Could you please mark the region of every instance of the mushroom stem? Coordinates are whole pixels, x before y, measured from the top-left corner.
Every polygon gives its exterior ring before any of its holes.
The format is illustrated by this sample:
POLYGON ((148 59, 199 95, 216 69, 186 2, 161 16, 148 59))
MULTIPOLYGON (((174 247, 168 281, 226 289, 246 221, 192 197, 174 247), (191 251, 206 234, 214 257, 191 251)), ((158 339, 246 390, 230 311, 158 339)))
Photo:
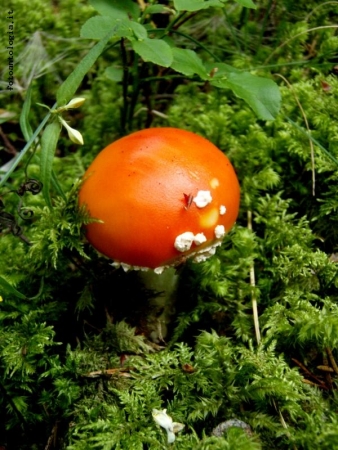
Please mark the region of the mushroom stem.
POLYGON ((146 289, 153 291, 155 296, 150 299, 150 313, 147 319, 149 334, 150 339, 155 342, 163 342, 168 332, 168 326, 175 312, 175 307, 176 295, 179 277, 175 268, 171 267, 165 270, 160 274, 155 273, 153 270, 143 271, 139 271, 139 276, 146 289))

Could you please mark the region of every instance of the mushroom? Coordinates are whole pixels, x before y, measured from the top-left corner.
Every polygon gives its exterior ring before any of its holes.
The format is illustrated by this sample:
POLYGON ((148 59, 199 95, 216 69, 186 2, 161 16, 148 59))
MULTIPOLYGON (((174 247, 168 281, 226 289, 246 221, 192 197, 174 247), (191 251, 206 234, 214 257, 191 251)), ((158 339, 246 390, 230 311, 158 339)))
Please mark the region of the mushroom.
POLYGON ((99 220, 86 225, 86 235, 88 240, 98 251, 114 260, 115 267, 121 267, 125 270, 136 269, 143 271, 151 269, 152 274, 161 274, 165 269, 179 265, 189 258, 199 263, 214 254, 216 247, 220 245, 224 236, 234 224, 238 215, 240 194, 239 185, 235 172, 228 158, 219 149, 206 139, 189 131, 169 127, 165 128, 151 128, 133 133, 114 142, 101 151, 86 171, 79 195, 79 205, 86 205, 90 216, 99 220))

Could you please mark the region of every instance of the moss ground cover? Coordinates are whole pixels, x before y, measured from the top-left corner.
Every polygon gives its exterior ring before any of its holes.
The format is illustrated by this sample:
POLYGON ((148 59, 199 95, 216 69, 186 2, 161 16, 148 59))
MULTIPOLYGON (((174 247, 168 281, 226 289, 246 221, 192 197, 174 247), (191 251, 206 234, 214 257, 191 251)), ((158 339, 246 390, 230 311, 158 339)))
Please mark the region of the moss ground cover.
POLYGON ((7 12, 0 18, 5 37, 0 59, 1 75, 0 124, 0 338, 0 446, 6 449, 186 449, 338 449, 337 388, 338 365, 337 178, 338 149, 337 2, 245 1, 198 0, 112 2, 60 0, 56 2, 13 0, 15 39, 14 90, 8 90, 7 12), (151 126, 172 126, 190 130, 209 139, 230 157, 241 183, 241 211, 236 225, 213 257, 200 265, 188 263, 181 269, 175 314, 165 341, 155 344, 148 339, 146 325, 153 293, 145 290, 135 273, 123 273, 88 245, 82 227, 90 219, 76 204, 80 178, 97 153, 109 143, 127 133, 151 126), (164 411, 184 428, 175 434, 175 442, 168 444, 166 431, 153 421, 152 410, 164 411), (59 115, 84 138, 82 147, 74 143, 58 120, 59 115), (62 109, 74 96, 86 99, 80 108, 62 109), (26 150, 14 171, 8 165, 22 149, 26 150), (223 426, 221 436, 212 431, 219 425, 223 426), (45 119, 36 138, 31 137, 45 119))

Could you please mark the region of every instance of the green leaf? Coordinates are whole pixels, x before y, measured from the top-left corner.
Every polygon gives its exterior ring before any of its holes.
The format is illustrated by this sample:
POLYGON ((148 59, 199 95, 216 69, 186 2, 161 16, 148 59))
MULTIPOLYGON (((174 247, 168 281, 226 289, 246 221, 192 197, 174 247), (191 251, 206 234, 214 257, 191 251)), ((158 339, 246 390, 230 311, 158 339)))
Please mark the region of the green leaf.
POLYGON ((103 51, 106 45, 110 39, 115 33, 115 27, 114 27, 91 49, 74 70, 62 84, 58 90, 57 95, 57 102, 58 106, 62 106, 69 102, 73 96, 80 85, 83 79, 86 74, 91 68, 97 59, 103 51))
POLYGON ((236 2, 237 3, 241 5, 242 6, 249 8, 257 9, 257 7, 253 2, 252 0, 235 0, 236 2))
POLYGON ((129 21, 126 25, 131 28, 134 34, 137 39, 146 39, 148 35, 147 32, 146 28, 142 25, 138 23, 133 21, 129 21))
POLYGON ((0 287, 2 287, 6 293, 11 294, 21 299, 26 299, 26 296, 21 293, 14 288, 6 279, 0 276, 0 287))
POLYGON ((89 2, 91 6, 103 16, 109 16, 115 19, 127 19, 130 17, 137 20, 140 14, 140 9, 137 3, 136 3, 131 0, 90 0, 89 2))
POLYGON ((24 102, 20 116, 20 127, 24 137, 27 143, 33 135, 33 131, 31 127, 28 119, 31 105, 31 101, 32 85, 30 85, 26 93, 26 97, 24 102))
POLYGON ((143 13, 143 16, 145 16, 149 14, 169 13, 175 12, 173 10, 168 7, 164 5, 156 4, 158 5, 150 5, 146 7, 143 13))
POLYGON ((199 75, 203 80, 208 79, 208 72, 204 66, 202 61, 199 57, 194 51, 187 49, 182 49, 174 47, 171 49, 174 57, 173 61, 171 65, 171 68, 187 76, 191 76, 195 74, 199 75))
POLYGON ((204 9, 211 7, 222 7, 225 5, 219 0, 174 0, 174 6, 177 11, 196 11, 204 9))
POLYGON ((105 75, 111 80, 117 82, 121 82, 123 78, 123 70, 122 68, 118 68, 113 66, 108 66, 105 71, 105 75))
POLYGON ((281 100, 281 97, 279 89, 275 82, 266 78, 255 76, 247 72, 243 72, 241 73, 230 73, 226 79, 222 80, 218 80, 216 79, 211 82, 212 85, 222 88, 229 88, 240 98, 246 101, 260 119, 267 120, 273 120, 279 112, 281 100))
POLYGON ((150 39, 148 38, 143 40, 137 41, 136 40, 131 42, 134 51, 145 61, 153 63, 164 67, 168 67, 172 64, 173 60, 173 56, 171 47, 167 43, 162 40, 156 39, 150 39))
POLYGON ((112 27, 116 27, 116 32, 118 27, 117 25, 117 21, 110 17, 104 16, 106 17, 100 16, 94 16, 89 19, 85 22, 81 28, 80 33, 80 37, 87 39, 95 39, 102 40, 112 28, 112 27))
POLYGON ((146 28, 142 25, 136 22, 129 20, 119 19, 115 20, 110 17, 96 16, 86 21, 84 25, 82 26, 80 34, 82 38, 91 39, 101 39, 115 26, 115 31, 114 36, 119 37, 135 38, 139 39, 143 39, 147 38, 147 32, 146 28))
POLYGON ((243 71, 225 63, 215 62, 205 62, 204 65, 205 66, 208 73, 210 73, 212 70, 217 69, 214 74, 214 79, 219 79, 217 78, 223 79, 234 73, 243 73, 243 71))
POLYGON ((55 152, 61 129, 61 125, 55 121, 46 126, 41 138, 41 147, 40 170, 40 178, 43 185, 43 194, 47 204, 51 209, 50 189, 52 174, 53 159, 55 154, 55 152))
POLYGON ((51 176, 51 183, 53 187, 53 188, 57 194, 65 200, 66 200, 66 196, 60 184, 59 183, 55 174, 53 170, 51 176))

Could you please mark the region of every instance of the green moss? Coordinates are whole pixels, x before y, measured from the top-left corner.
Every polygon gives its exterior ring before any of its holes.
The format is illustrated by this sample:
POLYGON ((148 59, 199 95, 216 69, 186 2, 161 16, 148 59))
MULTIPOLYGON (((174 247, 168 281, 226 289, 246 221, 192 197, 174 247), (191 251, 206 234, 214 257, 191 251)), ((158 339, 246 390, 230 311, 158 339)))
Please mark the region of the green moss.
MULTIPOLYGON (((15 191, 29 178, 40 179, 40 148, 22 162, 2 191, 0 213, 11 214, 22 230, 21 239, 3 226, 0 241, 0 445, 27 450, 49 448, 53 440, 63 450, 112 449, 168 449, 166 432, 153 421, 152 409, 166 409, 174 421, 185 424, 171 448, 184 449, 330 449, 338 448, 336 383, 336 369, 338 325, 337 296, 337 163, 337 78, 333 71, 337 39, 332 28, 304 33, 282 46, 288 39, 317 26, 334 24, 336 6, 284 0, 270 9, 271 2, 263 0, 257 10, 245 10, 233 2, 224 15, 221 9, 205 10, 186 22, 181 29, 203 43, 221 60, 239 67, 258 66, 257 73, 266 77, 270 62, 291 84, 290 88, 278 75, 269 74, 279 83, 283 99, 282 109, 275 121, 263 122, 232 91, 218 90, 205 83, 172 78, 169 70, 137 62, 141 77, 140 93, 126 129, 144 128, 149 104, 155 110, 152 125, 182 127, 207 137, 229 156, 236 169, 241 185, 241 211, 236 225, 227 236, 214 257, 201 264, 188 263, 181 274, 175 320, 171 327, 170 341, 159 347, 148 341, 144 333, 151 294, 141 287, 135 276, 113 268, 108 260, 95 252, 86 242, 82 226, 89 219, 77 205, 78 180, 97 152, 123 132, 121 116, 125 103, 121 85, 108 79, 103 71, 111 64, 121 64, 119 51, 114 47, 107 49, 84 79, 76 94, 87 98, 82 108, 64 114, 71 126, 81 131, 86 144, 80 149, 71 143, 63 129, 52 167, 66 196, 62 199, 52 188, 52 208, 46 208, 42 194, 25 193, 21 198, 15 191), (212 433, 215 426, 235 418, 251 426, 252 434, 233 426, 219 438, 212 433), (257 301, 261 338, 258 345, 253 320, 253 301, 257 301), (315 186, 308 132, 323 147, 313 146, 315 186), (29 220, 19 217, 20 204, 35 213, 29 220), (152 85, 143 80, 153 76, 152 85), (254 270, 255 284, 249 279, 254 270)), ((87 3, 63 0, 56 3, 15 1, 16 51, 25 57, 18 64, 17 77, 24 89, 33 55, 50 64, 46 73, 33 82, 33 100, 29 118, 34 130, 46 111, 35 102, 53 105, 58 87, 93 45, 78 39, 80 27, 94 11, 87 3)), ((19 149, 24 146, 17 120, 24 100, 17 91, 1 106, 18 113, 15 119, 2 125, 5 134, 19 149)), ((190 49, 193 43, 182 36, 171 36, 190 49)), ((1 164, 10 158, 1 151, 1 164)), ((130 85, 126 97, 134 92, 130 85)), ((201 49, 204 58, 212 57, 201 49)))

